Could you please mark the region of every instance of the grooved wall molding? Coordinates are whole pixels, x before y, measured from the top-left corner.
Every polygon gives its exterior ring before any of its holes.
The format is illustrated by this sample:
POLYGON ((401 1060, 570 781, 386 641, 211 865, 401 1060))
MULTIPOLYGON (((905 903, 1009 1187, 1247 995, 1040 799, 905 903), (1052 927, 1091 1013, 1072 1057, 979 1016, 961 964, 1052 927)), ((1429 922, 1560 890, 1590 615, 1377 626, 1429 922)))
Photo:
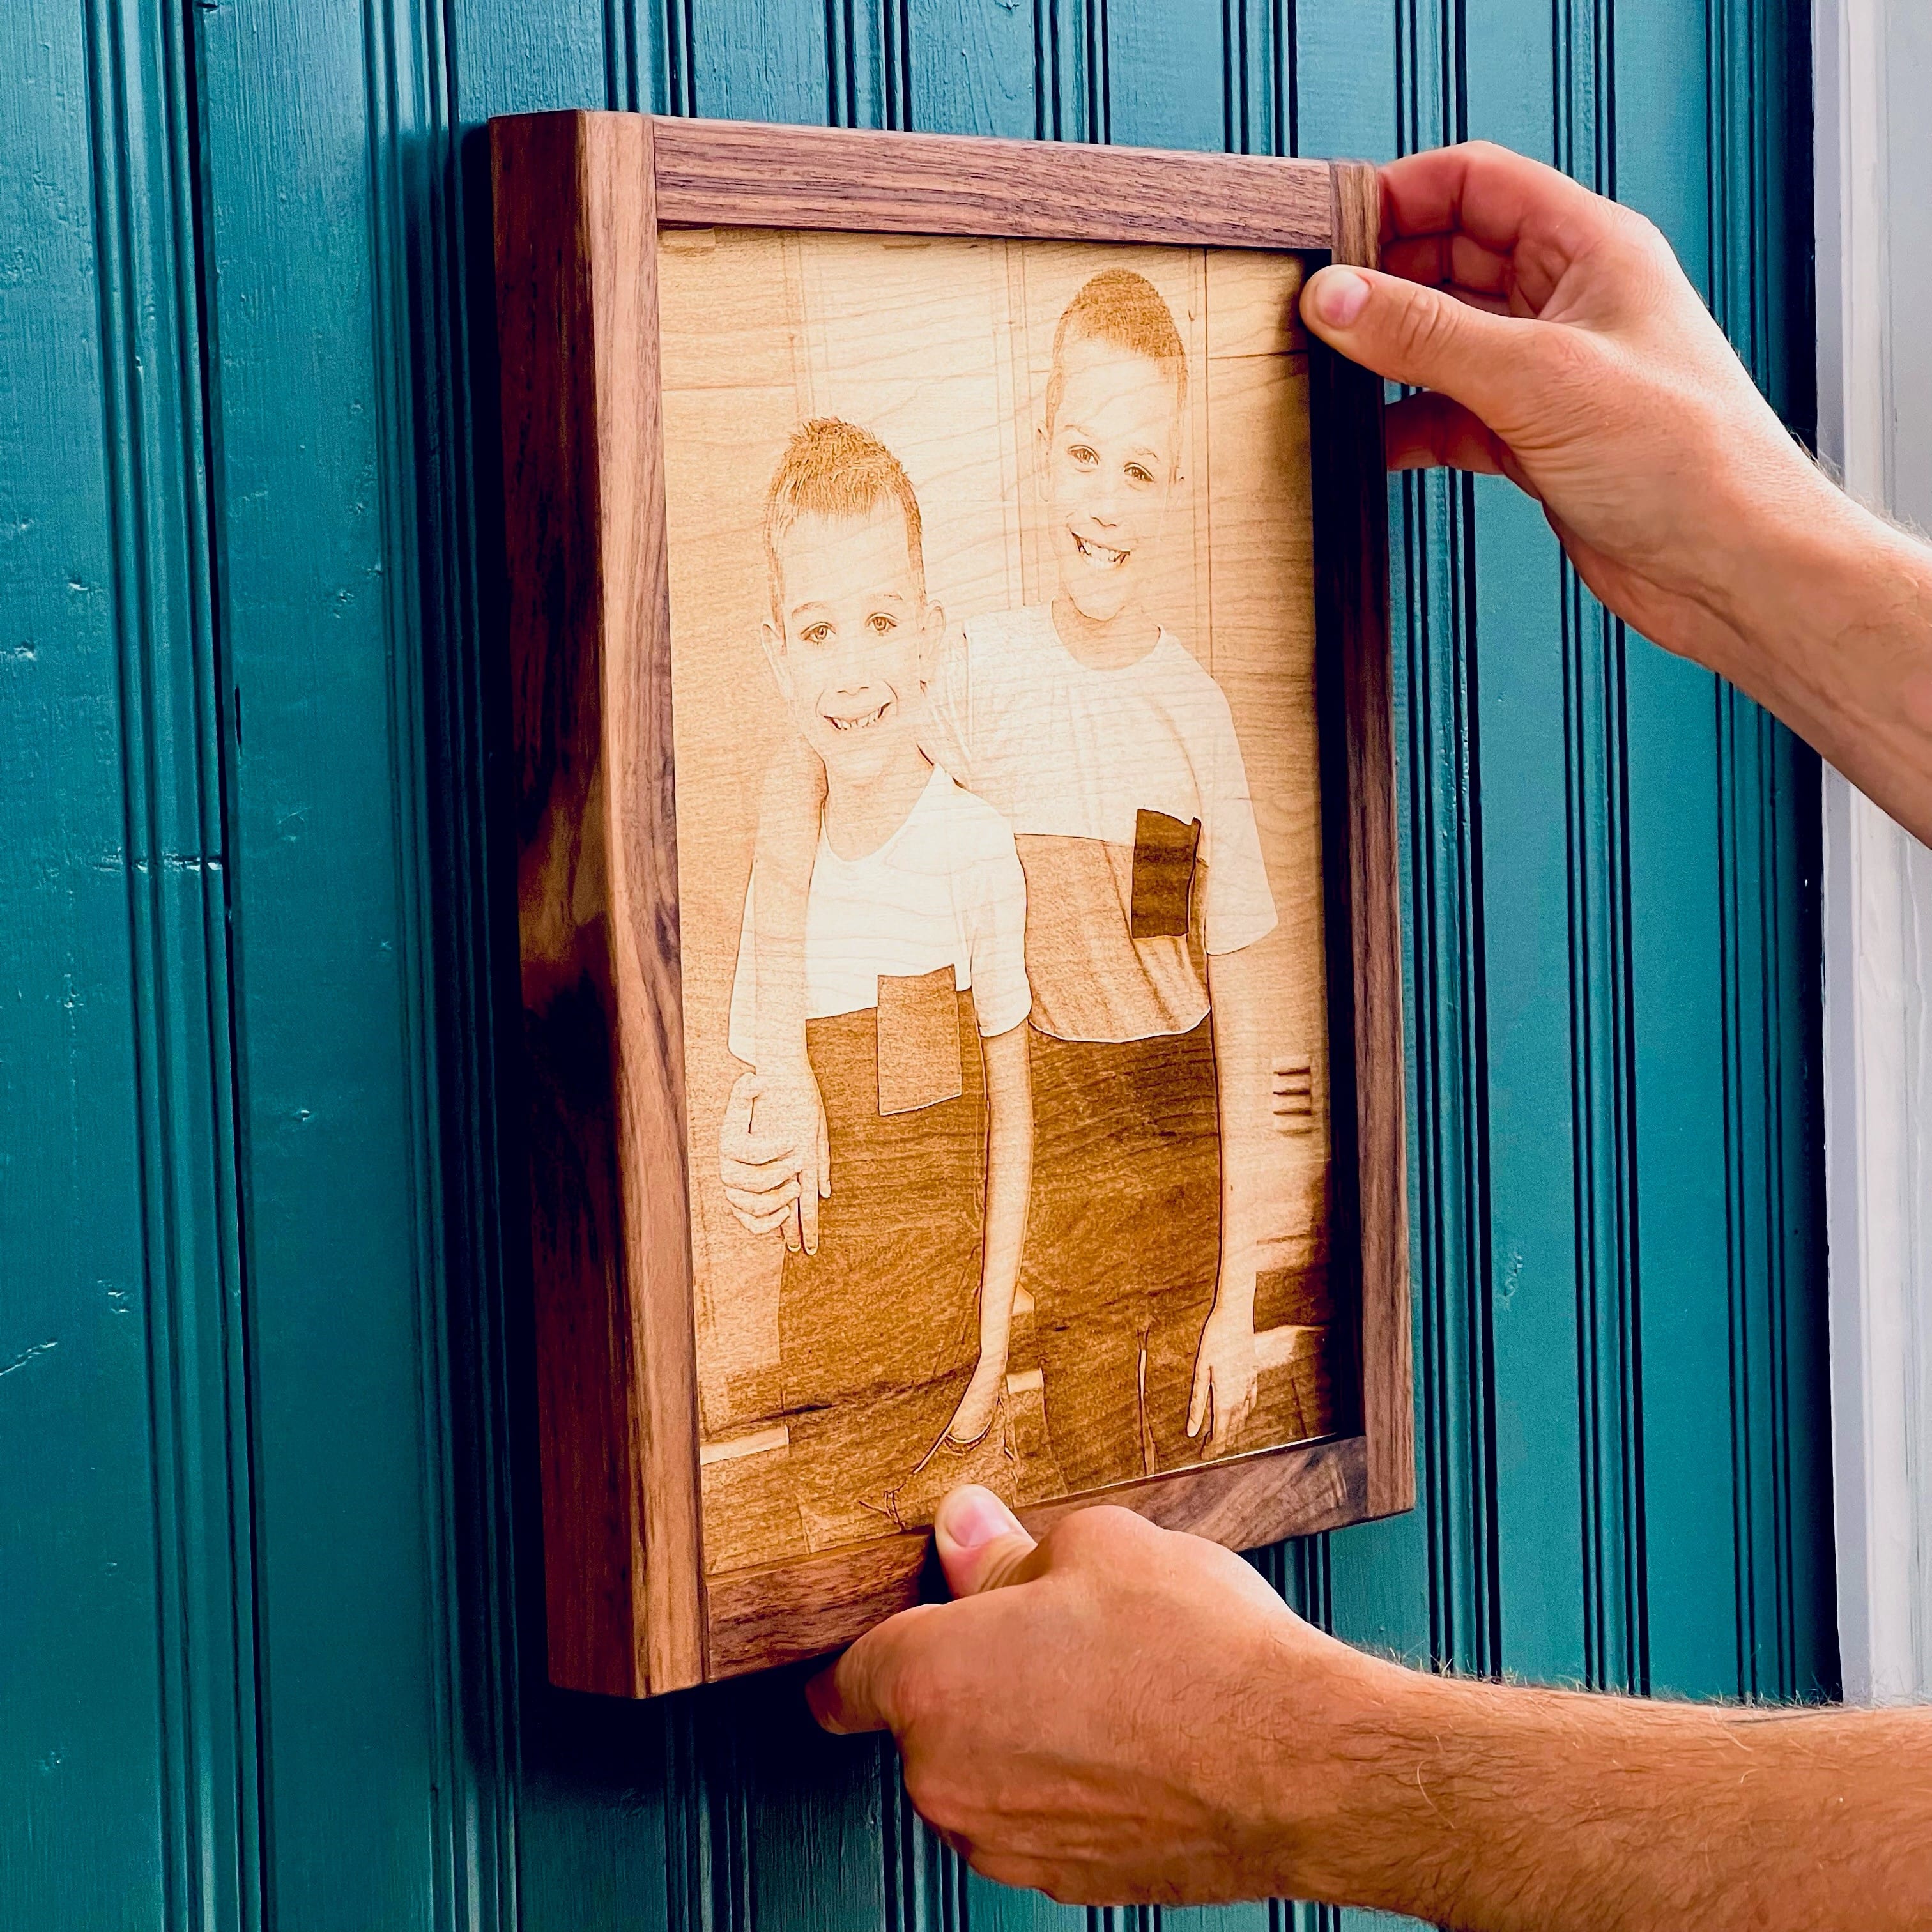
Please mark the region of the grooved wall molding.
MULTIPOLYGON (((809 1726, 791 1673, 609 1709, 546 1688, 516 1041, 518 1012, 486 120, 572 106, 1371 160, 1475 134, 1550 159, 1656 218, 1765 390, 1801 434, 1813 428, 1809 24, 1798 0, 236 0, 0 7, 0 1924, 223 1932, 404 1925, 430 1932, 1151 1932, 1156 1914, 1073 1914, 974 1879, 912 1818, 885 1752, 809 1726)), ((1412 1514, 1259 1552, 1262 1572, 1324 1624, 1441 1667, 1694 1695, 1814 1696, 1837 1688, 1818 1063, 1818 767, 1754 706, 1608 622, 1568 574, 1537 508, 1498 482, 1408 474, 1390 488, 1419 1496, 1412 1514)), ((1190 1932, 1310 1932, 1336 1916, 1263 1904, 1186 1916, 1190 1932)))

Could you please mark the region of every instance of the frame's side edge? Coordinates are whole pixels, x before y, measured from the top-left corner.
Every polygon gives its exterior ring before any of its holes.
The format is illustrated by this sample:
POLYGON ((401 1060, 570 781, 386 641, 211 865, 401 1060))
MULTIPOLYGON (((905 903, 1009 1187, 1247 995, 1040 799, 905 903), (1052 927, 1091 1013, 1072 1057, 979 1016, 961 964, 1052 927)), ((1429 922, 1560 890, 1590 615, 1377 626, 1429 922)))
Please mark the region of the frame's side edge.
MULTIPOLYGON (((1369 1513, 1382 1515, 1413 1507, 1416 1492, 1406 1184, 1400 910, 1388 578, 1388 535, 1381 379, 1311 341, 1311 428, 1314 446, 1318 628, 1325 676, 1340 707, 1347 774, 1346 901, 1350 973, 1336 990, 1350 1002, 1354 1064, 1354 1115, 1336 1138, 1339 1159, 1352 1139, 1356 1161, 1364 1430, 1367 1440, 1369 1513)), ((1380 185, 1371 164, 1338 162, 1333 165, 1334 260, 1373 266, 1379 259, 1380 185)))
POLYGON ((633 1641, 640 1606, 628 1334, 616 1149, 616 1021, 598 802, 602 734, 598 443, 590 278, 583 193, 584 117, 563 113, 496 122, 491 130, 514 758, 520 933, 548 1670, 563 1688, 622 1696, 643 1694, 633 1641))
POLYGON ((706 1671, 675 802, 664 470, 657 352, 656 218, 652 121, 644 116, 600 115, 585 117, 585 190, 596 335, 607 783, 603 802, 610 892, 610 934, 619 1028, 618 1112, 630 1327, 635 1370, 632 1390, 644 1609, 637 1634, 639 1670, 652 1694, 703 1682, 706 1671))

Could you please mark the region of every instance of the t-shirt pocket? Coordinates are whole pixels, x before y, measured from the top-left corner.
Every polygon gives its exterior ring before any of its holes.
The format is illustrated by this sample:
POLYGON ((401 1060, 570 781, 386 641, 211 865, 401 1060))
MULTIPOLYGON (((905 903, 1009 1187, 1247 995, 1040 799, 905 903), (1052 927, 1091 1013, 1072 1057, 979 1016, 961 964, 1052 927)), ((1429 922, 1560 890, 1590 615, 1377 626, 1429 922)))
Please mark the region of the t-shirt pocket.
POLYGON ((959 1036, 958 1002, 955 968, 950 964, 920 976, 879 975, 877 1015, 878 1107, 882 1117, 908 1112, 959 1097, 963 1094, 963 1073, 959 1036))
POLYGON ((1137 812, 1131 890, 1130 933, 1135 940, 1187 936, 1202 824, 1198 818, 1186 823, 1162 813, 1142 808, 1137 812))

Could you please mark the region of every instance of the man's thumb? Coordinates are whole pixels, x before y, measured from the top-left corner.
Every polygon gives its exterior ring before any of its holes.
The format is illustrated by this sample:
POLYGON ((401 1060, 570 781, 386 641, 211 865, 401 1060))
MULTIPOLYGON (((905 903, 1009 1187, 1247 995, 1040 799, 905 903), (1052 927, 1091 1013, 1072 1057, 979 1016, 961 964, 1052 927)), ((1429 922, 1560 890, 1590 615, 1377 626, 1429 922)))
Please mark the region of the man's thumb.
POLYGON ((1386 378, 1445 394, 1486 418, 1486 405, 1504 397, 1512 367, 1520 372, 1524 333, 1537 328, 1534 322, 1492 314, 1459 301, 1444 291, 1368 268, 1334 265, 1320 270, 1304 287, 1300 309, 1307 326, 1336 350, 1386 378))
POLYGON ((998 1496, 982 1486, 966 1485, 952 1490, 941 1502, 934 1522, 935 1541, 950 1590, 956 1598, 970 1596, 1018 1580, 1016 1574, 1036 1548, 1034 1540, 998 1496))

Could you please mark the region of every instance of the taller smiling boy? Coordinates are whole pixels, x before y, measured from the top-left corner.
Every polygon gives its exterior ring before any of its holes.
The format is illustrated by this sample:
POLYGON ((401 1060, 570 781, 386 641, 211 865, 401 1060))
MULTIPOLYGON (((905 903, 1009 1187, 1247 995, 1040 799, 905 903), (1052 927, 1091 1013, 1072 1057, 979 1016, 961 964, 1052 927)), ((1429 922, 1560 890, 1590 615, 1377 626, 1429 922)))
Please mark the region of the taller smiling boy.
POLYGON ((1256 1193, 1271 1109, 1263 987, 1249 950, 1276 922, 1232 716, 1219 686, 1149 608, 1154 562, 1180 475, 1189 376, 1184 348, 1166 301, 1143 276, 1119 268, 1096 274, 1078 292, 1058 324, 1040 436, 1042 488, 1058 581, 1052 603, 970 620, 934 669, 922 740, 928 752, 1007 818, 1025 872, 1035 1154, 1021 1286, 1034 1300, 1048 1435, 1066 1482, 1077 1490, 1170 1468, 1229 1447, 1256 1393, 1252 1304, 1264 1204, 1256 1193))

